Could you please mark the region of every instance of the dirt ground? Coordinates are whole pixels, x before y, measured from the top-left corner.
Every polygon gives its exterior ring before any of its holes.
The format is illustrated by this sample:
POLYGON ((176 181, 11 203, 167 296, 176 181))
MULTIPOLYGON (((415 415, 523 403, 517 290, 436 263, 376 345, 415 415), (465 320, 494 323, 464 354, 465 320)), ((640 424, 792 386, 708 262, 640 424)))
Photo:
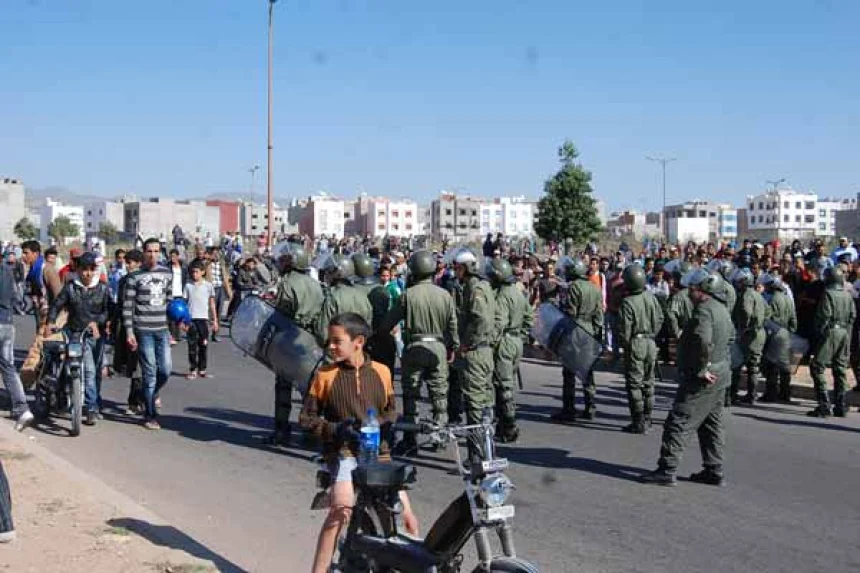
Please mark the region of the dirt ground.
POLYGON ((218 571, 210 562, 201 560, 183 551, 160 545, 135 532, 145 533, 154 529, 146 515, 135 515, 134 509, 95 498, 100 484, 87 484, 78 479, 70 479, 61 469, 41 459, 38 451, 28 447, 25 441, 4 439, 4 432, 0 432, 0 457, 9 480, 13 499, 13 513, 17 534, 16 542, 0 546, 0 572, 29 573, 75 572, 102 573, 198 573, 218 571))

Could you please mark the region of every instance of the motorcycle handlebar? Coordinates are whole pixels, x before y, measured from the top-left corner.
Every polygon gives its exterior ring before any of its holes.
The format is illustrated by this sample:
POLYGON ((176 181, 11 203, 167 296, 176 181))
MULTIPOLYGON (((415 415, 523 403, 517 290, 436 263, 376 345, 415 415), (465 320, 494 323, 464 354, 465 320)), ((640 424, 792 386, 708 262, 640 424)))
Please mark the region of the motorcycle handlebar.
POLYGON ((427 434, 432 432, 436 429, 430 425, 425 423, 396 422, 392 428, 393 430, 411 433, 427 434))

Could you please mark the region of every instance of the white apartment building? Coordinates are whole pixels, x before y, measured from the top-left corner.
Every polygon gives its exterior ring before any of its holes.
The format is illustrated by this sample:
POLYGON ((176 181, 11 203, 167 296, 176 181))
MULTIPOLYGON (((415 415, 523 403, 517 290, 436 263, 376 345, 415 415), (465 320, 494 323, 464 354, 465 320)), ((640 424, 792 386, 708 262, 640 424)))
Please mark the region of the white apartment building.
POLYGON ((503 215, 504 211, 503 206, 498 202, 481 203, 479 210, 479 222, 482 235, 490 234, 504 233, 504 219, 503 215))
MULTIPOLYGON (((258 237, 261 233, 268 234, 268 209, 267 205, 259 205, 251 203, 243 203, 240 208, 240 231, 243 236, 248 237, 258 237)), ((286 210, 275 204, 273 205, 274 233, 280 233, 284 231, 286 225, 288 225, 288 215, 286 210)))
POLYGON ((132 237, 140 236, 145 239, 151 237, 158 238, 162 236, 169 239, 175 225, 179 225, 188 237, 192 236, 196 231, 198 218, 197 205, 189 201, 180 201, 164 198, 152 198, 145 200, 130 201, 122 204, 125 210, 123 232, 132 237))
POLYGON ((124 221, 125 211, 123 203, 107 200, 86 203, 84 207, 84 233, 88 237, 98 234, 100 227, 102 223, 112 223, 118 231, 122 232, 125 224, 124 221))
POLYGON ((385 236, 406 237, 417 234, 418 228, 418 206, 414 201, 406 200, 392 201, 385 199, 370 201, 367 207, 367 224, 365 228, 360 230, 360 234, 367 234, 377 237, 385 236))
POLYGON ((708 202, 697 200, 677 205, 666 206, 664 212, 664 219, 666 227, 666 237, 669 242, 674 243, 693 241, 697 243, 705 242, 711 239, 712 233, 712 218, 715 226, 717 219, 717 209, 708 202))
POLYGON ((832 237, 836 236, 836 213, 840 211, 856 209, 856 198, 848 199, 824 198, 818 200, 817 205, 817 218, 815 235, 821 237, 832 237))
POLYGON ((44 205, 40 207, 40 234, 39 241, 44 242, 49 242, 49 229, 51 224, 59 217, 66 217, 78 230, 78 235, 73 237, 67 237, 66 242, 82 241, 85 237, 84 216, 84 210, 83 206, 77 205, 65 205, 47 198, 44 205))
POLYGON ((17 222, 26 217, 25 198, 25 189, 23 184, 20 180, 12 178, 5 177, 0 179, 0 241, 19 241, 14 232, 14 228, 17 222))
POLYGON ((344 223, 348 217, 344 201, 324 192, 314 196, 309 197, 303 206, 298 206, 294 208, 299 213, 298 220, 298 232, 314 237, 322 235, 340 237, 344 237, 344 223))
POLYGON ((533 233, 534 214, 533 203, 526 201, 525 197, 503 197, 499 199, 502 206, 503 229, 502 232, 509 237, 530 237, 533 233))
POLYGON ((818 230, 818 196, 814 193, 805 193, 790 189, 778 189, 753 196, 747 197, 747 204, 748 230, 758 237, 767 240, 775 238, 785 241, 790 241, 796 239, 807 239, 815 235, 818 230))

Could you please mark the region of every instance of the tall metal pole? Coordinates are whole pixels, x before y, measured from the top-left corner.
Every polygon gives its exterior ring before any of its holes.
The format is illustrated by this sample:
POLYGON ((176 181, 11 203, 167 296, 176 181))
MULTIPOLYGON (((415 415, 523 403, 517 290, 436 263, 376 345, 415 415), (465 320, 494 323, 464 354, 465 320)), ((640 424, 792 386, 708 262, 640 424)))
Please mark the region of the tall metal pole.
POLYGON ((272 124, 273 106, 273 8, 276 0, 269 0, 268 23, 268 119, 267 142, 267 207, 268 221, 267 244, 271 249, 274 227, 273 173, 273 128, 272 124))
POLYGON ((668 219, 666 215, 666 168, 667 164, 677 160, 677 158, 660 156, 646 156, 647 160, 659 163, 662 169, 662 208, 661 219, 663 222, 663 233, 664 239, 668 239, 668 219))

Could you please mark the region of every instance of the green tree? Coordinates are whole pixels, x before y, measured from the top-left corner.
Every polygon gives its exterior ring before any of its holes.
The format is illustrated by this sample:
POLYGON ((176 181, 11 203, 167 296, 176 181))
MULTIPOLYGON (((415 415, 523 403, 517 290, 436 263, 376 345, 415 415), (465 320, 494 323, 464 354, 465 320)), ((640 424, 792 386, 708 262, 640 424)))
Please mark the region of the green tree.
POLYGON ((30 220, 26 216, 17 222, 14 227, 14 234, 22 240, 38 239, 38 230, 30 220))
POLYGON ((558 157, 562 165, 560 170, 544 184, 544 196, 539 200, 535 224, 535 233, 544 240, 561 242, 571 239, 574 244, 581 245, 590 240, 594 239, 601 230, 601 224, 597 213, 596 202, 592 194, 591 173, 583 168, 575 159, 580 155, 573 143, 567 139, 558 150, 558 157))
POLYGON ((98 235, 104 240, 106 244, 115 244, 119 236, 119 232, 116 226, 112 222, 104 221, 99 224, 98 235))
POLYGON ((56 240, 60 244, 64 244, 67 237, 75 237, 79 235, 79 227, 71 222, 69 218, 64 216, 59 216, 48 226, 48 234, 56 240))

